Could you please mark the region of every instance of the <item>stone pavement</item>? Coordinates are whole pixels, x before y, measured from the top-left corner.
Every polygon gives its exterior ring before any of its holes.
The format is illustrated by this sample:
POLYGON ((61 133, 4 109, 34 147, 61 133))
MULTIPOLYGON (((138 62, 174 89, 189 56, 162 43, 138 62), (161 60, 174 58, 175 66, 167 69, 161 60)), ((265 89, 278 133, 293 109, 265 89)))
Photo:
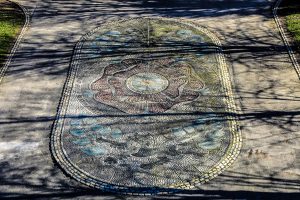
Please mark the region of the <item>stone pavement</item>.
MULTIPOLYGON (((140 1, 136 0, 126 1, 92 1, 82 0, 74 2, 44 0, 40 1, 27 0, 19 2, 28 9, 31 16, 30 25, 0 85, 0 113, 1 135, 0 155, 1 163, 0 184, 1 198, 39 199, 64 198, 81 199, 122 199, 126 197, 87 189, 68 177, 53 163, 49 148, 51 130, 57 111, 75 45, 83 35, 104 23, 111 20, 145 16, 189 19, 213 32, 221 41, 234 85, 235 101, 239 109, 239 120, 243 141, 242 151, 231 167, 215 178, 199 187, 197 191, 176 195, 180 199, 197 199, 204 196, 208 198, 259 198, 265 196, 288 195, 293 198, 299 191, 300 167, 299 132, 300 128, 299 109, 300 92, 299 81, 273 19, 271 8, 273 1, 259 0, 240 1, 236 0, 197 0, 190 2, 175 0, 166 2, 160 1, 140 1)), ((165 197, 147 197, 159 199, 165 197)))

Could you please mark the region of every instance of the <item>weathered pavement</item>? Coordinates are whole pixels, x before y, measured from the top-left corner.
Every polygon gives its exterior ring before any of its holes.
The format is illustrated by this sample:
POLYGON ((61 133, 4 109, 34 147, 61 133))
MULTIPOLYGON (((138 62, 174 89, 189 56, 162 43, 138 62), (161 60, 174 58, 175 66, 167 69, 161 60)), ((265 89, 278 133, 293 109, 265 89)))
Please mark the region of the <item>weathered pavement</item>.
POLYGON ((2 199, 6 197, 18 197, 22 199, 80 198, 87 199, 120 199, 125 197, 93 191, 83 191, 78 183, 66 177, 58 167, 54 165, 49 150, 49 137, 69 65, 74 46, 81 36, 106 21, 125 17, 148 16, 180 17, 193 20, 217 34, 223 45, 231 71, 235 87, 236 101, 240 109, 240 122, 243 139, 243 146, 240 155, 233 165, 219 176, 192 193, 179 195, 178 199, 191 198, 197 199, 204 196, 208 198, 256 198, 275 195, 288 195, 292 198, 299 193, 300 183, 300 112, 300 83, 274 22, 271 7, 274 1, 260 0, 241 1, 237 0, 198 0, 190 2, 173 0, 166 3, 162 1, 105 1, 95 1, 80 0, 75 2, 39 0, 18 1, 28 9, 32 19, 24 37, 0 86, 0 128, 1 143, 0 147, 1 179, 0 191, 2 199))

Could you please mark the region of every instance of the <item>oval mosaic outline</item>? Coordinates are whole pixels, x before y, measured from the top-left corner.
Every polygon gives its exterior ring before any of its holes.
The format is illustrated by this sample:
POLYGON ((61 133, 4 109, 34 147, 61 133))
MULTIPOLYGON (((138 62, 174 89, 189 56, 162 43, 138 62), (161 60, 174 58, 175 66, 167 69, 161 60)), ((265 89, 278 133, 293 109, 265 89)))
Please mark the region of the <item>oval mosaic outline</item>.
MULTIPOLYGON (((50 149, 55 161, 60 165, 61 169, 73 178, 85 185, 103 190, 129 194, 164 194, 177 191, 191 189, 195 189, 195 187, 208 181, 220 174, 233 163, 238 156, 242 145, 242 137, 237 122, 237 118, 235 115, 237 109, 234 101, 230 77, 228 68, 226 64, 225 58, 222 52, 220 40, 212 33, 206 29, 197 25, 193 22, 186 20, 182 20, 158 17, 144 17, 147 19, 157 19, 181 23, 194 28, 198 30, 209 37, 218 48, 216 55, 220 68, 220 72, 224 79, 222 82, 226 96, 227 112, 232 113, 226 117, 230 124, 231 134, 231 142, 224 156, 206 173, 201 176, 201 178, 194 179, 190 182, 186 182, 169 186, 168 188, 158 188, 130 187, 115 185, 103 182, 92 176, 86 172, 78 168, 70 161, 66 155, 66 153, 62 147, 60 130, 57 129, 60 117, 65 117, 66 110, 68 103, 71 92, 73 87, 73 83, 76 72, 73 67, 70 67, 64 88, 62 97, 59 105, 57 114, 51 134, 50 149)), ((70 66, 77 65, 79 54, 75 53, 80 50, 84 41, 95 32, 101 28, 101 26, 91 31, 82 37, 76 45, 74 49, 73 57, 70 66)), ((130 18, 104 23, 104 25, 116 23, 120 23, 123 21, 137 19, 141 19, 141 17, 137 18, 130 18)))

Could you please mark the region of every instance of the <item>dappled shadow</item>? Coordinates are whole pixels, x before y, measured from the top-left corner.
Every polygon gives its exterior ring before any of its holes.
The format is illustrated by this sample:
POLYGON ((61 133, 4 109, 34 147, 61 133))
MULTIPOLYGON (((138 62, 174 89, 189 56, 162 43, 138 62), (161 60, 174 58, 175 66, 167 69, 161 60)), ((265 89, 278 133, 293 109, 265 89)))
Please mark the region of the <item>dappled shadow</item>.
MULTIPOLYGON (((61 7, 57 10, 50 9, 44 10, 44 17, 50 17, 54 15, 60 16, 61 15, 74 15, 78 16, 78 14, 83 15, 80 17, 93 17, 93 15, 114 16, 126 16, 130 13, 134 13, 136 15, 146 15, 144 14, 162 16, 184 17, 193 18, 206 16, 215 17, 234 14, 243 16, 252 14, 269 15, 268 10, 270 7, 270 2, 253 0, 248 0, 246 4, 244 0, 196 0, 187 2, 183 0, 170 0, 166 1, 162 0, 151 0, 153 1, 135 0, 126 1, 118 0, 110 0, 101 2, 94 0, 85 0, 87 1, 69 2, 64 2, 63 8, 60 1, 52 2, 44 1, 40 4, 48 5, 52 8, 56 8, 61 7), (101 10, 101 13, 96 12, 101 10)), ((35 12, 40 12, 43 10, 38 10, 35 12)))
MULTIPOLYGON (((84 1, 44 1, 38 1, 37 9, 29 8, 33 13, 31 25, 14 57, 4 80, 0 86, 1 98, 0 120, 1 132, 1 173, 0 198, 6 199, 144 199, 256 199, 297 199, 300 185, 297 170, 299 170, 299 129, 300 121, 299 102, 300 98, 299 81, 293 69, 284 45, 272 20, 271 3, 267 1, 249 1, 235 0, 225 1, 214 0, 193 1, 188 4, 184 1, 84 1), (74 45, 82 36, 105 22, 126 17, 138 17, 140 16, 184 17, 188 19, 198 20, 199 24, 215 32, 222 42, 222 48, 230 67, 235 89, 235 99, 240 108, 238 113, 218 113, 223 116, 235 114, 239 119, 244 141, 240 156, 231 168, 196 191, 171 196, 135 197, 104 193, 86 188, 62 174, 60 169, 52 162, 49 150, 49 136, 73 52, 74 45)), ((181 51, 199 51, 200 46, 195 46, 181 51)), ((194 113, 204 115, 210 113, 194 113)))
POLYGON ((287 15, 299 13, 300 6, 298 2, 291 0, 284 0, 281 4, 278 10, 279 14, 285 16, 287 15))

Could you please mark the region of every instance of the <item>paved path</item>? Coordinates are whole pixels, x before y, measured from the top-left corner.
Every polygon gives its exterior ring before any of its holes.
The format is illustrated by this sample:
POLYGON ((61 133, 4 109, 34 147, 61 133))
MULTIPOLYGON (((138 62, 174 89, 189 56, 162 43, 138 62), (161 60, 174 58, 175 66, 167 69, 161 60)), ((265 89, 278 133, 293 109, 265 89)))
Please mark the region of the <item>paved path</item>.
POLYGON ((276 192, 287 193, 299 193, 300 167, 300 112, 300 84, 274 22, 270 8, 274 1, 260 0, 241 1, 237 0, 196 0, 188 4, 184 1, 171 1, 167 4, 162 1, 112 1, 80 0, 72 2, 39 0, 18 1, 27 8, 32 15, 31 23, 0 86, 0 137, 0 150, 1 180, 0 189, 2 197, 39 198, 51 199, 49 198, 120 199, 124 197, 92 191, 83 192, 77 182, 67 178, 58 167, 54 166, 49 150, 49 137, 69 65, 74 45, 81 36, 107 20, 138 16, 156 16, 181 17, 194 20, 217 34, 221 41, 228 60, 235 84, 236 100, 240 109, 240 122, 243 138, 242 152, 231 168, 213 180, 199 188, 199 192, 179 195, 179 198, 206 196, 216 195, 223 198, 232 197, 244 197, 246 190, 248 196, 257 197, 264 195, 277 195, 276 192))

